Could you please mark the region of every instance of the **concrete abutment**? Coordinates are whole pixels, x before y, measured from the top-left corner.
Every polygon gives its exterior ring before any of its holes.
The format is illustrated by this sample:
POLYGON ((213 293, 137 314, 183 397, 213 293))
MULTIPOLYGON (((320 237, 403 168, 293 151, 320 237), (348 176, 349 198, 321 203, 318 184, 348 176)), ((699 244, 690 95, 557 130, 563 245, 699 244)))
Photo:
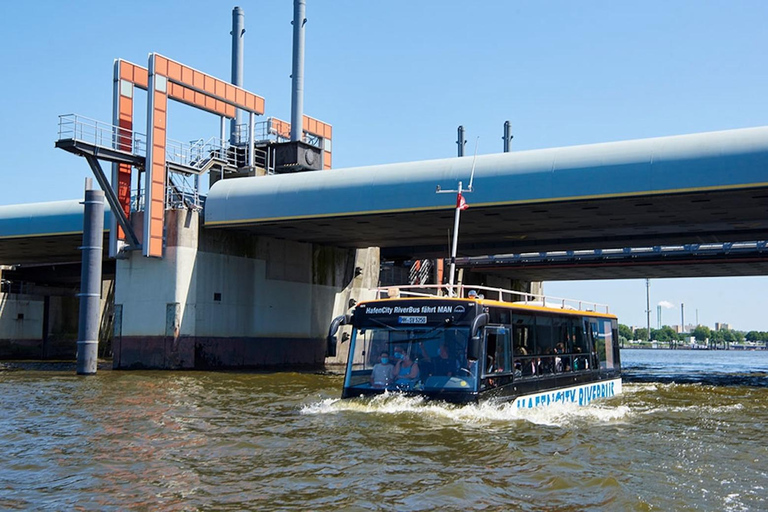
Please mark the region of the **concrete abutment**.
POLYGON ((378 277, 378 249, 343 249, 256 236, 246 233, 202 228, 200 215, 195 211, 174 210, 167 212, 165 253, 162 259, 145 258, 136 252, 117 262, 115 302, 115 335, 113 341, 113 364, 116 369, 202 369, 251 368, 320 369, 325 366, 326 336, 330 319, 349 305, 349 299, 364 300, 364 289, 376 286, 378 277))

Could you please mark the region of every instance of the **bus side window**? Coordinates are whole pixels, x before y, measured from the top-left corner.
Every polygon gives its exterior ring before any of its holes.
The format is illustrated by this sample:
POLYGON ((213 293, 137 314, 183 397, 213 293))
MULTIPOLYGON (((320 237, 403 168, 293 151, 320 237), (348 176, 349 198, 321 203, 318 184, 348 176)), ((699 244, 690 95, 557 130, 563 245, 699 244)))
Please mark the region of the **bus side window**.
POLYGON ((611 320, 600 320, 600 331, 599 336, 603 343, 602 349, 604 355, 601 359, 601 367, 612 369, 618 367, 618 352, 614 353, 614 342, 612 324, 611 320))
POLYGON ((606 355, 605 348, 605 341, 600 330, 600 326, 597 320, 590 321, 590 327, 593 349, 593 358, 595 361, 595 368, 605 368, 605 359, 606 355))

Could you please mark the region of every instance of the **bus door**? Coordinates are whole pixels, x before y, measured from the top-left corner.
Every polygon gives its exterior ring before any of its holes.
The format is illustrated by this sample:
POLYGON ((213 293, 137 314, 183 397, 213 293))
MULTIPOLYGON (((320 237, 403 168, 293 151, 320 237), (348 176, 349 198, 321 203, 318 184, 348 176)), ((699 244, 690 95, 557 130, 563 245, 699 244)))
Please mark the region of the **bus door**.
POLYGON ((494 387, 506 384, 511 382, 513 373, 512 361, 511 332, 508 327, 501 325, 493 325, 484 327, 483 335, 484 343, 483 359, 478 363, 483 363, 481 375, 483 387, 494 387))

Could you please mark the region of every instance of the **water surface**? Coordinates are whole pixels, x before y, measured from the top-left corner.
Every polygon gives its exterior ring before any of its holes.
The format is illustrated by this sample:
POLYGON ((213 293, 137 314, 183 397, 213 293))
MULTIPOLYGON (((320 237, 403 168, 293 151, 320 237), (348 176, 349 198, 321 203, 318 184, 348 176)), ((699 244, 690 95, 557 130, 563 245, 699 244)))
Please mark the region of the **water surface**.
POLYGON ((768 451, 765 429, 768 419, 768 353, 626 350, 621 353, 628 372, 623 395, 585 407, 520 410, 493 404, 459 407, 390 395, 371 400, 339 400, 340 376, 291 373, 105 372, 86 378, 74 376, 73 371, 0 370, 0 444, 0 508, 14 510, 397 510, 768 510, 768 451), (725 375, 715 381, 693 382, 691 375, 725 375))

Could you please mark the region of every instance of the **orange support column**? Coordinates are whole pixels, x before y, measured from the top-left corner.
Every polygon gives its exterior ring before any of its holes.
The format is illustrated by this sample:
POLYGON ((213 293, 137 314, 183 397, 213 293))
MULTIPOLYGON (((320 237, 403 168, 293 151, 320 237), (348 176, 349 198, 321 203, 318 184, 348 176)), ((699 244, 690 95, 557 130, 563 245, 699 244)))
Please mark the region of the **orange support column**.
POLYGON ((168 60, 153 53, 149 59, 147 139, 145 206, 143 252, 144 256, 163 257, 163 243, 166 177, 166 130, 168 91, 168 60))
MULTIPOLYGON (((132 138, 133 132, 133 77, 130 69, 124 69, 122 60, 116 60, 114 66, 113 117, 113 125, 117 127, 114 137, 113 145, 117 149, 131 153, 133 142, 132 138), (132 76, 123 77, 126 72, 132 76)), ((116 193, 119 202, 127 218, 130 218, 131 184, 132 167, 128 164, 122 163, 112 163, 112 186, 116 193)), ((125 241, 125 234, 113 217, 110 229, 110 239, 109 254, 113 257, 118 253, 118 240, 125 241)))

